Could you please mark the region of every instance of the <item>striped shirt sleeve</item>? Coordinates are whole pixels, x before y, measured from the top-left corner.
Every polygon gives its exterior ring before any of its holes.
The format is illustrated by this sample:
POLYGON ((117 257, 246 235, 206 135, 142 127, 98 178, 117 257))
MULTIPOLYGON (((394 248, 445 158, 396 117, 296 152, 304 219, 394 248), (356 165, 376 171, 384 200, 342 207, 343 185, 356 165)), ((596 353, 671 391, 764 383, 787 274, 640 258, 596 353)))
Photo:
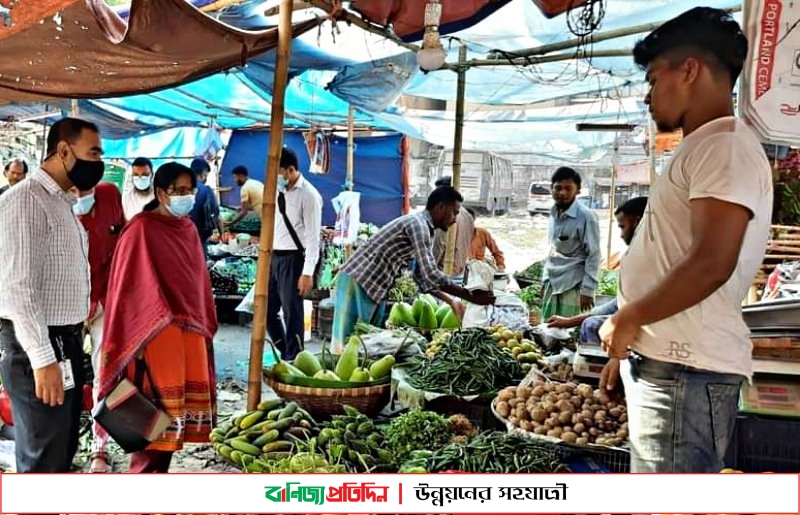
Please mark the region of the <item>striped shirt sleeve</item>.
POLYGON ((7 275, 3 286, 6 299, 5 304, 10 311, 9 316, 14 326, 17 339, 29 358, 33 369, 42 368, 57 361, 54 351, 51 345, 42 305, 41 290, 38 286, 39 280, 43 275, 47 257, 46 250, 51 244, 48 240, 48 225, 44 209, 37 205, 38 199, 33 195, 19 195, 14 198, 13 206, 8 206, 3 213, 5 218, 0 226, 0 260, 15 273, 7 275))

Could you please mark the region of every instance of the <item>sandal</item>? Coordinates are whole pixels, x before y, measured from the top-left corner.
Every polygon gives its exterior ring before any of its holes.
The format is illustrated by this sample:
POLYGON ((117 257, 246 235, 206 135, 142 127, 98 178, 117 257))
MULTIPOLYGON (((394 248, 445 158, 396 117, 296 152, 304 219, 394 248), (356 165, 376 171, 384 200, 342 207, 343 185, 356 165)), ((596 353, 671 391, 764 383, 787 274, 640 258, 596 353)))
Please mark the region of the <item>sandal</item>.
POLYGON ((91 462, 90 466, 89 473, 108 473, 112 472, 112 468, 110 460, 108 454, 105 452, 96 452, 91 455, 91 462))

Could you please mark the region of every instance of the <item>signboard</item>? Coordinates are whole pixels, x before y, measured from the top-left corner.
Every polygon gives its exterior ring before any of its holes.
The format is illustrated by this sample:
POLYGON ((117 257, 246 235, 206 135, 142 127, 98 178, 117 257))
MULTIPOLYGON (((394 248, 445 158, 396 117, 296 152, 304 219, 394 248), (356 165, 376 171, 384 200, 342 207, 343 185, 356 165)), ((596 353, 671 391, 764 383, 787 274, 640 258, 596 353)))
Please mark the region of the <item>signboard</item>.
POLYGON ((110 162, 105 162, 105 169, 103 178, 103 182, 115 184, 121 192, 124 191, 125 175, 126 177, 127 166, 121 162, 114 161, 110 162))

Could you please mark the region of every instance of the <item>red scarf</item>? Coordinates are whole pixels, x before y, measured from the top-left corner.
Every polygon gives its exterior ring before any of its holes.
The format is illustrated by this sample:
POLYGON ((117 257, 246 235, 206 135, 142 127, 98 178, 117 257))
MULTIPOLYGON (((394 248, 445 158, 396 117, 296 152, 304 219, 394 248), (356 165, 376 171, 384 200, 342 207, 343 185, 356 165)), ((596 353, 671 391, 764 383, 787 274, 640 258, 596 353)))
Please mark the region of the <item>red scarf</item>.
MULTIPOLYGON (((143 212, 132 219, 121 233, 112 262, 106 299, 103 340, 100 348, 99 397, 104 398, 117 384, 129 363, 167 326, 175 324, 205 337, 210 345, 217 328, 216 312, 209 275, 206 270, 205 258, 196 228, 188 217, 177 218, 152 212, 143 212)), ((208 356, 213 364, 213 352, 208 356)))

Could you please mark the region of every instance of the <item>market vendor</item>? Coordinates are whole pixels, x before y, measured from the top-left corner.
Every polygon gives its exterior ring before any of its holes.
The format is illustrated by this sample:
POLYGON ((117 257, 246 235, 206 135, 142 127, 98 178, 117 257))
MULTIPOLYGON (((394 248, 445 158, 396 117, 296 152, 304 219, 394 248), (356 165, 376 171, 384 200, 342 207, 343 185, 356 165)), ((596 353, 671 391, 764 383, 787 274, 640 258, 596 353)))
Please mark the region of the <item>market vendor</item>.
POLYGON ((631 455, 631 473, 718 473, 724 466, 723 458, 732 439, 742 384, 752 376, 752 346, 741 305, 763 260, 770 232, 773 192, 771 168, 758 137, 746 123, 734 116, 733 91, 748 56, 748 40, 730 13, 720 9, 696 7, 661 25, 636 45, 633 51, 635 63, 645 69, 650 88, 644 100, 660 132, 682 131, 683 139, 663 173, 657 177, 639 232, 622 262, 620 273, 619 309, 601 328, 600 335, 608 355, 620 359, 619 370, 626 394, 631 455))
MULTIPOLYGON (((89 315, 85 323, 92 341, 92 365, 95 372, 99 369, 98 357, 103 333, 105 299, 108 288, 108 281, 112 259, 120 233, 124 225, 125 220, 120 192, 114 184, 101 182, 96 187, 86 191, 74 190, 77 200, 73 207, 73 211, 86 230, 89 245, 88 256, 91 278, 89 315)), ((110 456, 107 450, 108 434, 94 421, 90 472, 111 472, 110 456)), ((96 403, 98 388, 97 375, 95 375, 93 394, 96 403)))
POLYGON ((264 184, 260 181, 249 177, 249 170, 244 165, 239 165, 234 168, 232 172, 235 182, 240 189, 240 206, 238 211, 233 219, 224 224, 228 226, 234 225, 252 212, 256 214, 260 221, 262 214, 263 194, 264 184))
MULTIPOLYGON (((633 239, 636 229, 644 215, 648 198, 643 196, 630 199, 615 210, 615 217, 623 240, 628 247, 633 239)), ((581 326, 588 318, 602 317, 604 318, 614 314, 617 310, 617 302, 616 298, 606 303, 595 307, 587 313, 570 317, 553 316, 547 320, 549 326, 556 328, 571 328, 581 326)), ((599 344, 599 336, 594 336, 592 342, 596 339, 599 344)), ((595 330, 599 329, 598 325, 595 330)))
POLYGON ((425 211, 397 218, 385 226, 361 247, 345 263, 339 271, 335 291, 335 308, 332 332, 332 345, 335 351, 342 346, 358 321, 374 323, 382 314, 386 297, 395 282, 414 260, 414 276, 422 292, 430 292, 451 306, 460 319, 463 315, 465 307, 449 295, 455 296, 478 305, 492 305, 495 299, 492 292, 481 290, 468 290, 455 284, 437 268, 432 250, 434 229, 446 230, 455 223, 464 198, 452 187, 444 186, 435 189, 428 198, 425 211))
POLYGON ((577 315, 581 312, 592 308, 601 258, 599 222, 594 212, 577 200, 582 181, 580 174, 571 168, 559 167, 552 176, 551 181, 554 206, 551 208, 548 235, 550 250, 545 262, 542 279, 543 289, 542 318, 546 320, 555 315, 568 317, 577 315))
MULTIPOLYGON (((490 253, 495 269, 501 272, 505 271, 505 258, 503 253, 487 229, 475 226, 474 229, 469 251, 469 258, 486 262, 487 258, 486 253, 490 253)), ((477 213, 473 210, 468 208, 464 210, 469 213, 473 220, 477 220, 477 213)))

